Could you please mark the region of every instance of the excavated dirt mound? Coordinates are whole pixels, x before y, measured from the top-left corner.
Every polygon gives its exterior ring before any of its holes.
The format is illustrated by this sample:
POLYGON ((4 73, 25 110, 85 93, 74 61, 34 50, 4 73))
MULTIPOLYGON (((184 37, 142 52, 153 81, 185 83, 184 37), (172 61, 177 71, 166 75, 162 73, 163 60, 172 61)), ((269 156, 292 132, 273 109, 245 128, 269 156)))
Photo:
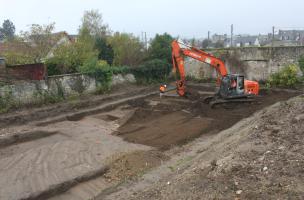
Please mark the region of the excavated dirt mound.
POLYGON ((203 134, 214 134, 230 127, 238 121, 251 115, 258 110, 259 110, 276 102, 289 99, 289 98, 298 94, 297 92, 290 93, 283 91, 273 91, 269 90, 260 92, 262 96, 258 98, 258 102, 247 104, 249 103, 242 104, 226 105, 213 109, 208 105, 201 102, 205 95, 194 95, 190 98, 187 99, 179 97, 164 97, 160 99, 158 96, 148 100, 139 100, 131 102, 130 106, 136 109, 132 117, 129 118, 118 130, 115 134, 119 135, 127 141, 146 145, 156 147, 161 150, 166 150, 175 145, 183 144, 194 138, 198 137, 203 134))
POLYGON ((110 182, 115 181, 121 181, 133 178, 133 179, 142 174, 147 170, 160 165, 165 161, 169 159, 169 158, 160 152, 158 151, 150 150, 152 151, 137 151, 114 158, 110 165, 108 172, 103 176, 110 182))

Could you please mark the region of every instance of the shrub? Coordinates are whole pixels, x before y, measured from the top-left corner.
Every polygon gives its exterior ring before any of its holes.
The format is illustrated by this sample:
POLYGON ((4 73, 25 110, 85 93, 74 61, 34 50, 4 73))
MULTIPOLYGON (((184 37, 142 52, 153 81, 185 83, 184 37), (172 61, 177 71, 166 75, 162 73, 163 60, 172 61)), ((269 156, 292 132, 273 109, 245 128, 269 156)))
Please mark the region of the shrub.
POLYGON ((0 113, 3 113, 9 111, 10 109, 18 107, 18 102, 14 99, 12 95, 12 91, 10 89, 6 91, 5 91, 3 95, 1 96, 0 94, 0 113))
POLYGON ((92 59, 84 63, 84 65, 78 68, 78 71, 82 73, 88 74, 90 76, 95 78, 97 85, 97 92, 98 90, 103 91, 99 93, 104 93, 105 91, 109 91, 111 86, 112 77, 113 73, 110 66, 108 65, 106 61, 100 60, 102 61, 98 61, 96 57, 95 59, 92 59))
POLYGON ((141 65, 135 68, 133 68, 131 69, 131 73, 133 73, 138 83, 152 83, 156 81, 163 81, 167 79, 169 74, 171 70, 170 68, 170 64, 168 64, 166 60, 154 59, 149 61, 148 61, 141 65))
POLYGON ((125 74, 130 73, 131 70, 130 67, 126 66, 113 66, 112 68, 111 66, 111 70, 113 74, 125 74))
POLYGON ((62 68, 64 68, 59 66, 61 66, 56 58, 50 58, 52 59, 48 59, 45 63, 45 64, 47 68, 47 75, 50 76, 59 75, 63 74, 62 68))
POLYGON ((73 73, 77 72, 77 68, 92 60, 97 60, 98 51, 94 49, 94 39, 89 33, 87 29, 81 29, 79 37, 76 42, 62 44, 55 48, 53 52, 52 51, 53 56, 47 59, 46 63, 48 70, 48 75, 55 75, 69 73, 73 73))
POLYGON ((64 100, 65 98, 64 96, 60 94, 60 91, 58 91, 58 94, 55 94, 47 90, 42 90, 35 93, 34 92, 35 102, 32 104, 37 105, 50 104, 59 102, 64 100))
POLYGON ((267 86, 273 87, 274 86, 289 87, 293 87, 297 84, 299 83, 299 79, 297 76, 297 65, 293 64, 291 64, 287 66, 283 68, 283 69, 276 73, 272 74, 267 82, 267 86))

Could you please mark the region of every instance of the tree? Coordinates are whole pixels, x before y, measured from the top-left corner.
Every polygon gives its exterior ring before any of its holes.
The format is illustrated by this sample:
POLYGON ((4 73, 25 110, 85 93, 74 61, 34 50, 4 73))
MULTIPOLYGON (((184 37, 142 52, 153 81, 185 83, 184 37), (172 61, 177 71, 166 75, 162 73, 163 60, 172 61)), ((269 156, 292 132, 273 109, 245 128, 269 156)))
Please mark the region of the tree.
POLYGON ((92 10, 90 11, 85 11, 84 15, 82 19, 82 24, 80 30, 84 29, 88 30, 91 36, 95 38, 95 48, 99 51, 98 55, 98 59, 105 60, 108 64, 112 65, 114 57, 114 52, 112 46, 107 43, 107 39, 110 35, 111 32, 108 26, 108 25, 103 22, 102 14, 97 10, 92 10))
POLYGON ((116 32, 114 35, 108 38, 109 43, 113 48, 114 53, 114 57, 113 64, 117 66, 127 65, 128 66, 136 66, 138 65, 143 61, 144 57, 143 46, 139 39, 140 38, 135 37, 131 34, 123 33, 116 32))
POLYGON ((191 41, 191 46, 196 46, 196 42, 195 38, 192 38, 191 41))
POLYGON ((208 48, 208 46, 213 42, 211 40, 205 39, 204 39, 202 43, 202 47, 204 48, 208 48))
POLYGON ((48 25, 44 25, 32 24, 29 30, 25 32, 21 32, 21 37, 16 37, 10 41, 10 45, 12 48, 5 52, 4 56, 7 60, 9 65, 22 64, 37 63, 42 62, 46 58, 48 54, 54 47, 58 40, 58 35, 51 34, 54 29, 54 23, 48 25))
POLYGON ((5 40, 3 39, 9 40, 13 39, 15 34, 15 25, 11 21, 7 19, 6 21, 5 19, 2 25, 2 27, 0 27, 0 40, 5 40))
POLYGON ((49 75, 61 74, 66 73, 72 73, 77 72, 79 68, 87 62, 91 60, 96 60, 98 53, 94 47, 95 43, 94 38, 90 35, 89 30, 84 28, 80 30, 80 31, 78 40, 76 42, 63 44, 58 47, 54 50, 54 55, 46 61, 48 67, 48 71, 49 75))
POLYGON ((8 48, 8 50, 4 52, 2 56, 6 59, 6 64, 8 65, 27 64, 31 63, 35 63, 35 59, 33 55, 31 54, 31 50, 28 45, 28 44, 23 41, 23 40, 19 38, 15 38, 8 43, 5 43, 11 48, 8 48))
POLYGON ((223 48, 224 46, 224 41, 218 40, 215 44, 215 48, 223 48))
POLYGON ((158 59, 165 60, 169 63, 173 62, 172 61, 171 54, 171 42, 173 41, 173 37, 170 35, 166 33, 165 33, 161 35, 157 34, 153 40, 152 39, 151 45, 148 51, 148 59, 152 60, 153 59, 158 59))
POLYGON ((112 65, 114 57, 114 52, 112 47, 109 43, 108 45, 106 38, 101 37, 97 37, 95 41, 95 47, 98 51, 98 59, 101 60, 105 60, 110 65, 112 65))
POLYGON ((53 23, 46 25, 32 24, 30 27, 29 31, 23 32, 21 34, 25 43, 28 45, 28 49, 30 49, 30 53, 33 58, 34 56, 34 61, 37 62, 41 62, 46 58, 48 54, 54 47, 57 43, 59 39, 60 35, 56 34, 53 34, 54 29, 55 27, 55 23, 53 23))
POLYGON ((97 10, 92 10, 88 11, 85 11, 82 20, 82 24, 80 29, 86 28, 85 29, 89 30, 90 34, 95 37, 104 37, 110 34, 111 30, 110 32, 108 25, 103 22, 102 14, 97 10))

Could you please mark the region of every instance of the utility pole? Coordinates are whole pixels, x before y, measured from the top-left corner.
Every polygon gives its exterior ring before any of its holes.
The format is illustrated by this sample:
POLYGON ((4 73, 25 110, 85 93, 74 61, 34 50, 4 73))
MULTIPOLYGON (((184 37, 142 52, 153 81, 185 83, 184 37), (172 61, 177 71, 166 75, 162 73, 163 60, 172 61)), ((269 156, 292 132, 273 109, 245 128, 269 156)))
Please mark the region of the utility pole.
POLYGON ((208 31, 208 38, 207 42, 208 40, 207 45, 207 49, 209 47, 210 37, 210 31, 208 31))
POLYGON ((275 32, 275 26, 273 26, 272 29, 272 48, 274 46, 275 32))
POLYGON ((148 49, 147 42, 147 37, 146 32, 144 32, 145 36, 145 49, 147 50, 148 49))
POLYGON ((143 32, 141 32, 141 34, 140 39, 142 43, 144 42, 143 37, 143 32))
POLYGON ((231 49, 233 46, 233 24, 231 24, 231 36, 230 41, 231 39, 230 44, 231 49))

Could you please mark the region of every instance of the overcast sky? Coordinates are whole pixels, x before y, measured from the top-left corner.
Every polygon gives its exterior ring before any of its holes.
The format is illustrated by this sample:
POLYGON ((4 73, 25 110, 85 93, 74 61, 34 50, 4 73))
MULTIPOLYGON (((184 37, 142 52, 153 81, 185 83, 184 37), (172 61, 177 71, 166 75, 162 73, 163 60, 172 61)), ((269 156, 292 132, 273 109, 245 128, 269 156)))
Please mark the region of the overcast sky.
POLYGON ((147 32, 148 37, 152 37, 157 33, 167 32, 175 36, 186 37, 188 38, 195 37, 199 38, 207 36, 207 32, 223 34, 225 33, 230 34, 230 25, 234 24, 235 33, 245 33, 254 34, 271 32, 272 26, 281 27, 304 27, 304 0, 229 0, 0 0, 0 21, 1 25, 4 19, 10 19, 15 24, 17 31, 26 30, 29 24, 46 24, 52 22, 56 22, 56 31, 66 31, 71 34, 76 34, 80 24, 82 15, 85 10, 98 9, 103 15, 104 20, 110 27, 113 31, 117 31, 133 33, 138 36, 144 31, 147 32))

